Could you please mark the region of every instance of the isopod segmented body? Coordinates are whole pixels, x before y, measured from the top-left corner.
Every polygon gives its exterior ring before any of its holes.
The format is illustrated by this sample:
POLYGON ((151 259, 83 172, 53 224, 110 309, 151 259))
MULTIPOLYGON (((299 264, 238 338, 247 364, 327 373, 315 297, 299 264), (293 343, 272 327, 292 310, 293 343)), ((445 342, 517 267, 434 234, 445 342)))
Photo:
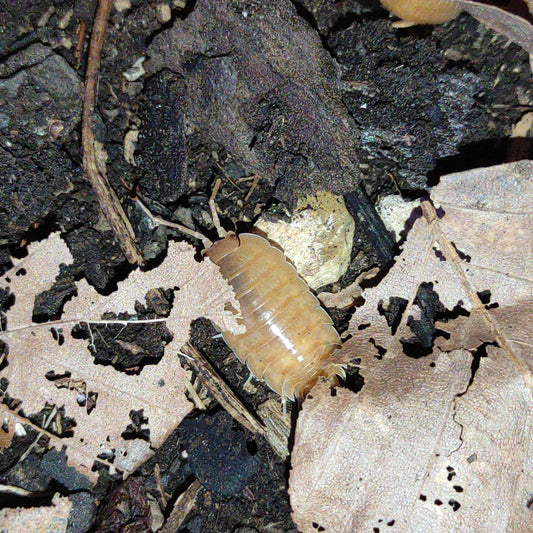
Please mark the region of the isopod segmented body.
POLYGON ((329 317, 308 287, 282 253, 265 239, 253 234, 237 235, 230 233, 205 250, 205 254, 219 267, 222 275, 231 285, 240 304, 246 332, 241 335, 222 332, 225 341, 241 362, 246 363, 253 374, 264 381, 284 399, 302 399, 321 376, 334 384, 337 376, 345 377, 343 366, 335 361, 331 354, 340 346, 340 338, 329 317))

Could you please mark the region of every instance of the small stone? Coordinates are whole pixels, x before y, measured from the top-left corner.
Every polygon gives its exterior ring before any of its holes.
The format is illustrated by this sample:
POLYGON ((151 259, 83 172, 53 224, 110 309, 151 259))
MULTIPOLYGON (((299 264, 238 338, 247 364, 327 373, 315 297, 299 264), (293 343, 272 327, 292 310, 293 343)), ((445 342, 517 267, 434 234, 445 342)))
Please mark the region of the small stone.
POLYGON ((171 20, 172 14, 171 9, 169 5, 165 3, 162 3, 157 5, 157 17, 160 22, 163 23, 169 22, 171 20))
POLYGON ((131 82, 135 81, 142 77, 146 72, 144 68, 143 64, 145 60, 145 56, 141 56, 136 60, 130 68, 123 73, 124 78, 131 82))
POLYGON ((116 11, 121 12, 122 12, 131 8, 131 1, 129 0, 115 0, 114 5, 116 11))
POLYGON ((14 432, 15 436, 22 437, 26 436, 26 431, 21 423, 16 423, 15 426, 15 430, 14 432))
POLYGON ((375 206, 377 211, 386 227, 393 235, 396 241, 399 241, 405 228, 406 222, 414 209, 420 205, 419 200, 406 200, 398 195, 387 195, 379 198, 375 206))
POLYGON ((313 195, 298 201, 296 211, 291 220, 272 220, 269 214, 262 215, 255 226, 266 233, 270 240, 280 245, 302 278, 314 289, 336 282, 346 271, 350 262, 355 226, 353 219, 347 210, 342 197, 326 192, 318 192, 316 196, 313 195))
POLYGON ((64 30, 67 28, 70 23, 71 20, 74 13, 73 9, 71 8, 66 11, 66 12, 61 18, 59 21, 58 26, 59 29, 64 30))

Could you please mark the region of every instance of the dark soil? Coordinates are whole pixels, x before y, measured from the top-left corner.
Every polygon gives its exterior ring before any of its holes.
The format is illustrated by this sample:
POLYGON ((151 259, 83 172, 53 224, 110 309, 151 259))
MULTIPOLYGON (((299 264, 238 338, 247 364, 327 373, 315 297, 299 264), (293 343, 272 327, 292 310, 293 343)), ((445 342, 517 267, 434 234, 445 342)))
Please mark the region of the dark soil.
MULTIPOLYGON (((130 9, 112 12, 103 53, 95 118, 97 137, 107 151, 107 174, 133 225, 143 254, 154 265, 163 257, 167 238, 185 238, 180 234, 160 228, 154 231, 133 200, 138 194, 153 212, 214 237, 207 201, 217 178, 223 179, 217 202, 226 228, 249 228, 261 212, 290 210, 301 195, 321 189, 352 196, 351 209, 358 223, 351 268, 335 289, 350 282, 363 268, 390 263, 394 246, 377 221, 371 204, 384 192, 418 198, 445 173, 504 162, 530 156, 530 146, 510 139, 511 128, 532 105, 528 54, 465 15, 443 26, 394 30, 376 1, 331 2, 327 0, 189 1, 185 7, 169 1, 171 20, 162 20, 157 3, 132 0, 130 9), (137 129, 136 167, 125 160, 123 150, 125 134, 137 129), (124 75, 140 57, 146 57, 144 76, 124 75), (248 198, 250 182, 240 179, 258 176, 257 187, 248 198)), ((109 292, 132 270, 102 215, 81 167, 80 128, 82 86, 96 0, 1 0, 0 35, 0 270, 10 267, 10 256, 23 256, 26 243, 60 230, 76 261, 63 271, 53 288, 37 298, 33 316, 42 321, 59 315, 65 300, 73 293, 75 280, 84 277, 100 292, 109 292)), ((290 465, 280 460, 265 441, 255 439, 221 411, 215 410, 188 418, 132 480, 124 484, 103 470, 98 486, 91 491, 67 468, 58 476, 62 453, 38 445, 22 464, 16 461, 36 435, 19 438, 0 457, 0 481, 47 493, 53 488, 77 500, 69 531, 127 531, 147 531, 147 491, 159 497, 154 467, 158 463, 163 486, 173 501, 197 478, 204 487, 181 532, 295 532, 286 489, 290 465), (112 510, 128 501, 128 512, 117 516, 112 510)), ((94 352, 98 361, 128 372, 158 361, 169 333, 161 326, 129 330, 127 339, 141 347, 135 359, 112 342, 112 327, 94 352)), ((241 390, 249 372, 238 364, 206 320, 195 323, 192 340, 209 358, 252 410, 272 393, 258 383, 256 395, 241 390)), ((156 294, 138 309, 138 315, 169 312, 165 294, 156 294)), ((145 438, 141 413, 132 423, 131 438, 145 438)), ((345 329, 350 312, 332 312, 339 330, 345 329)))

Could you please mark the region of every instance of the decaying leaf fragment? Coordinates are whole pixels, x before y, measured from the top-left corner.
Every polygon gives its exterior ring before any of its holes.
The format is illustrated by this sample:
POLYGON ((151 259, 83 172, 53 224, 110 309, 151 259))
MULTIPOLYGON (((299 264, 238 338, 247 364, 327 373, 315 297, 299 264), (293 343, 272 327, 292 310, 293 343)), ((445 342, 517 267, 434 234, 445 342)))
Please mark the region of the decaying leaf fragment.
POLYGON ((68 516, 72 505, 68 498, 55 495, 50 506, 38 506, 31 508, 6 508, 0 511, 0 527, 2 532, 9 533, 20 533, 30 531, 34 533, 63 533, 67 531, 68 516))
MULTIPOLYGON (((508 11, 496 3, 488 3, 475 0, 455 0, 458 6, 466 11, 472 16, 493 30, 503 35, 523 48, 529 53, 533 53, 533 26, 530 21, 527 8, 526 3, 520 4, 520 2, 510 2, 510 6, 518 12, 508 11)), ((531 12, 531 4, 528 0, 529 9, 531 12)))
POLYGON ((381 284, 364 292, 365 304, 356 312, 349 329, 353 338, 342 347, 345 360, 360 358, 360 371, 366 383, 358 394, 339 388, 333 396, 325 385, 314 388, 298 419, 292 462, 290 490, 294 521, 302 532, 388 531, 404 533, 482 531, 524 533, 533 531, 533 517, 530 506, 533 490, 532 385, 533 351, 531 342, 533 307, 533 214, 529 203, 533 193, 533 163, 527 161, 450 175, 441 179, 408 236, 403 252, 381 284))
POLYGON ((238 311, 239 307, 228 284, 221 277, 216 266, 208 261, 198 262, 194 259, 195 249, 184 243, 170 243, 166 259, 158 267, 148 272, 135 271, 125 280, 119 283, 116 291, 108 296, 99 295, 84 279, 77 283, 77 295, 65 304, 61 320, 56 323, 33 324, 32 314, 35 295, 49 288, 59 272, 59 264, 72 262, 69 251, 58 235, 54 234, 47 240, 30 246, 29 254, 0 280, 0 287, 9 289, 15 301, 6 313, 7 331, 0 336, 9 346, 7 364, 0 372, 0 378, 8 379, 7 393, 11 399, 21 400, 16 413, 0 403, 1 416, 10 426, 42 410, 47 404, 52 414, 46 428, 39 428, 59 450, 65 445, 69 463, 90 478, 95 479, 97 475, 92 469, 96 459, 112 465, 129 474, 158 447, 192 407, 185 395, 187 377, 179 362, 178 350, 188 340, 190 321, 202 316, 210 318, 220 327, 242 332, 231 309, 238 311), (146 366, 136 375, 128 375, 109 366, 96 365, 88 349, 88 341, 72 337, 72 327, 79 322, 99 321, 105 312, 135 314, 135 303, 142 300, 149 289, 160 288, 174 289, 173 307, 165 323, 174 336, 165 349, 165 356, 155 365, 146 366), (45 376, 51 371, 56 375, 69 375, 72 380, 83 384, 96 400, 94 408, 89 412, 80 401, 78 389, 69 387, 59 388, 45 376), (124 438, 122 434, 132 422, 131 412, 141 413, 149 433, 149 440, 124 438), (70 417, 76 422, 70 434, 61 435, 59 418, 70 417), (51 327, 61 330, 61 343, 55 339, 51 327))

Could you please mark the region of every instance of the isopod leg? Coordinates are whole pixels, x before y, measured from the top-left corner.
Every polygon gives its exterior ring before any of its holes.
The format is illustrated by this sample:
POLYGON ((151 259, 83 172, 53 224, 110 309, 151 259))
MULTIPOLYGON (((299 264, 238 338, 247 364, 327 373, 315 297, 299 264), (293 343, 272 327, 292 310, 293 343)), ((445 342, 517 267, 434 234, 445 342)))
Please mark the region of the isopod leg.
POLYGON ((227 234, 227 233, 222 226, 221 226, 216 207, 215 198, 217 194, 221 184, 221 180, 222 179, 218 178, 215 183, 211 196, 209 200, 209 205, 213 222, 219 236, 222 240, 227 234))
POLYGON ((282 408, 283 416, 286 416, 287 414, 287 398, 284 396, 282 396, 281 399, 282 404, 282 408))
POLYGON ((254 375, 250 370, 249 375, 244 384, 243 387, 244 388, 250 383, 255 376, 254 375))

